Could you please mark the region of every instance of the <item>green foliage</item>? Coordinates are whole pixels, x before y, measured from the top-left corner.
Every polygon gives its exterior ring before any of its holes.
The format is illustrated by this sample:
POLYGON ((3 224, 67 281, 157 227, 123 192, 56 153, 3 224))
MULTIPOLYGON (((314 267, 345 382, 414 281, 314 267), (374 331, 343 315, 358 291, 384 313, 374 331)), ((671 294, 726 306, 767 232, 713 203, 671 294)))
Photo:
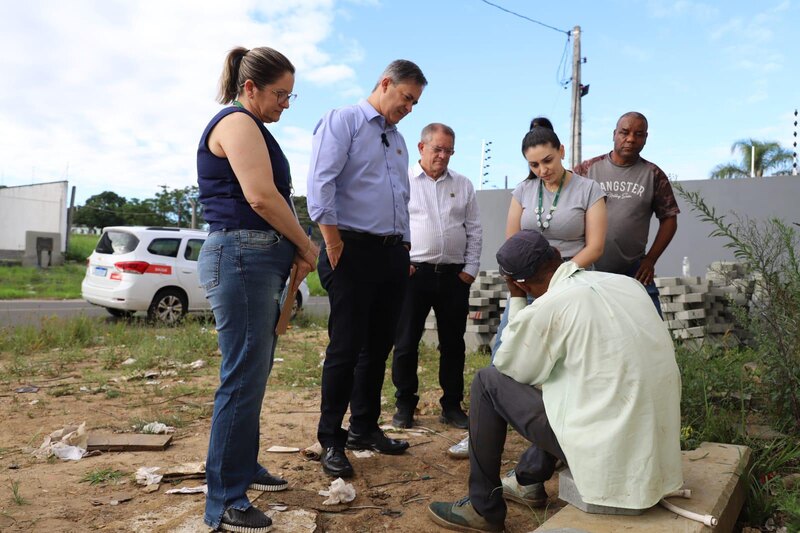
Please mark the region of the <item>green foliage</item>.
POLYGON ((709 236, 725 238, 725 247, 732 250, 736 258, 745 263, 756 281, 754 302, 748 314, 740 313, 753 340, 755 359, 763 373, 762 378, 769 391, 774 413, 783 423, 791 425, 795 431, 800 431, 800 256, 798 252, 800 244, 796 230, 777 218, 759 222, 751 219, 737 217, 735 222, 728 222, 725 216, 717 214, 714 208, 707 205, 698 193, 689 192, 677 186, 678 192, 699 214, 700 219, 715 227, 709 236))
POLYGON ((105 468, 103 469, 96 469, 86 473, 80 481, 83 483, 88 483, 91 485, 95 485, 103 483, 110 483, 108 482, 116 483, 127 474, 118 470, 113 470, 109 468, 105 468))
POLYGON ((751 168, 754 168, 756 177, 762 177, 768 172, 779 174, 788 172, 789 165, 792 160, 792 152, 781 147, 779 143, 774 141, 760 141, 753 139, 735 141, 731 148, 731 153, 739 152, 742 160, 738 163, 727 163, 719 165, 712 170, 710 177, 716 179, 749 178, 751 173, 751 168))
POLYGON ((99 239, 99 235, 85 234, 70 234, 68 242, 68 248, 66 254, 67 261, 73 261, 85 264, 86 260, 93 251, 96 246, 99 239))
POLYGON ((306 280, 309 290, 310 296, 325 296, 328 294, 322 286, 320 281, 318 271, 313 271, 307 276, 306 280))
POLYGON ((26 504, 29 502, 20 494, 20 484, 17 480, 11 482, 12 496, 13 502, 17 505, 21 506, 26 504))
POLYGON ((29 299, 36 298, 73 299, 81 297, 80 286, 86 270, 85 264, 68 264, 61 266, 56 266, 44 269, 36 267, 10 266, 0 266, 0 299, 29 299))
POLYGON ((164 226, 191 227, 192 213, 195 209, 196 217, 196 227, 202 227, 204 220, 202 216, 202 206, 197 199, 199 195, 198 186, 193 186, 176 189, 171 189, 166 185, 162 185, 154 198, 142 199, 133 198, 129 200, 110 191, 105 191, 88 199, 83 206, 78 206, 72 224, 100 228, 117 225, 164 226), (195 208, 191 207, 194 200, 195 208))

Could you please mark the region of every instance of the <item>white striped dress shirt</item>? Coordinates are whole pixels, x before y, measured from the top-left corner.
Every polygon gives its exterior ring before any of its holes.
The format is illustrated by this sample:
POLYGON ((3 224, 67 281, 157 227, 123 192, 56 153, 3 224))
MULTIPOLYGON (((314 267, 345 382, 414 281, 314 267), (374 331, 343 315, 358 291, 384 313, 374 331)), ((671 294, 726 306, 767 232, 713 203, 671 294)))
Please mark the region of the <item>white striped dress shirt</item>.
POLYGON ((411 244, 410 258, 412 262, 439 264, 465 264, 463 271, 475 278, 479 271, 482 240, 482 231, 476 197, 472 183, 464 176, 449 169, 437 180, 428 176, 418 162, 409 169, 410 197, 409 205, 411 244))

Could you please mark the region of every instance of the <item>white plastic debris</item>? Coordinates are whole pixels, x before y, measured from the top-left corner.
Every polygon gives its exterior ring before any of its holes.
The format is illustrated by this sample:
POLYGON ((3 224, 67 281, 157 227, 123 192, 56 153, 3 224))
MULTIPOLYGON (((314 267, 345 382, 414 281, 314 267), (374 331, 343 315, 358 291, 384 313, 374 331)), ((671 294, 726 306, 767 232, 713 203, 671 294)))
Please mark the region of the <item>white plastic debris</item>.
POLYGON ((198 359, 188 364, 188 368, 194 369, 198 369, 202 368, 206 366, 206 362, 202 359, 198 359))
POLYGON ((297 447, 293 447, 274 445, 269 447, 269 448, 265 450, 266 452, 277 453, 295 453, 301 450, 297 447))
POLYGON ((126 366, 134 364, 136 361, 136 359, 134 358, 129 358, 127 359, 121 363, 121 365, 126 366))
POLYGON ((182 487, 180 488, 167 490, 165 493, 168 494, 195 494, 200 493, 207 494, 207 486, 206 484, 194 487, 182 487))
POLYGON ((369 458, 374 456, 374 453, 370 450, 358 450, 353 452, 354 456, 361 459, 365 458, 369 458))
POLYGON ((157 473, 160 469, 160 467, 141 467, 136 471, 135 477, 137 484, 144 485, 146 486, 160 483, 163 476, 157 473))
POLYGON ((40 458, 47 458, 51 456, 55 456, 65 460, 79 460, 85 455, 88 444, 88 437, 86 433, 85 421, 77 426, 67 426, 48 435, 38 449, 33 452, 33 455, 40 458))
POLYGON ((142 429, 142 433, 151 434, 164 434, 173 433, 175 430, 175 428, 159 422, 151 422, 144 425, 142 429))
POLYGON ((323 490, 319 491, 319 494, 328 498, 323 503, 323 505, 335 505, 341 503, 348 503, 354 500, 356 495, 356 491, 352 484, 343 482, 345 481, 341 478, 336 478, 331 484, 328 490, 323 490))

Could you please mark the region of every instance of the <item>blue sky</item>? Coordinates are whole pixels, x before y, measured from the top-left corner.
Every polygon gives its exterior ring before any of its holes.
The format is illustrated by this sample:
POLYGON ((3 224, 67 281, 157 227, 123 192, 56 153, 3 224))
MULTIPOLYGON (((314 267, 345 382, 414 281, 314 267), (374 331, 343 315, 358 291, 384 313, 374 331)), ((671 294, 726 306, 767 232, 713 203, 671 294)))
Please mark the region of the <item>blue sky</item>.
MULTIPOLYGON (((431 121, 446 122, 458 135, 451 167, 471 177, 478 188, 481 140, 493 142, 487 188, 517 183, 527 172, 519 147, 530 118, 541 113, 551 118, 560 137, 569 149, 570 91, 558 82, 570 73, 572 43, 567 44, 566 71, 559 70, 567 35, 509 15, 479 0, 296 0, 289 2, 234 0, 223 2, 173 0, 128 2, 78 0, 62 3, 35 0, 5 5, 0 26, 0 72, 0 186, 67 179, 77 187, 79 205, 90 195, 110 189, 126 197, 152 197, 162 183, 174 188, 195 184, 195 151, 201 130, 219 106, 213 101, 224 55, 232 46, 272 46, 284 52, 297 66, 296 101, 272 129, 291 161, 297 193, 304 194, 312 127, 328 109, 353 103, 368 94, 384 66, 395 57, 414 60, 430 80, 417 108, 398 125, 414 155, 420 129, 431 121)), ((791 148, 794 109, 800 106, 800 57, 797 39, 800 10, 797 0, 706 2, 633 0, 534 2, 519 0, 492 0, 506 8, 560 29, 582 28, 583 82, 592 88, 583 101, 583 158, 609 151, 615 121, 624 111, 639 110, 650 119, 650 136, 643 155, 680 180, 705 179, 716 164, 730 160, 731 142, 745 137, 776 140, 791 148)))

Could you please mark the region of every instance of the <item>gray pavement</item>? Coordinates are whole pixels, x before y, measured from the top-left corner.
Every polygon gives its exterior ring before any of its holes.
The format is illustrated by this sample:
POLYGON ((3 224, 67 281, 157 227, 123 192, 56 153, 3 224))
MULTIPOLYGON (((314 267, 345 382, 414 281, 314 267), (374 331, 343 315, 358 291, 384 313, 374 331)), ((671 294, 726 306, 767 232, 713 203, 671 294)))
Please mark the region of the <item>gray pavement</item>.
MULTIPOLYGON (((0 300, 0 328, 27 325, 38 325, 45 317, 52 317, 67 318, 82 315, 90 317, 112 318, 105 309, 91 304, 83 300, 0 300)), ((327 316, 329 312, 329 306, 327 297, 312 297, 304 306, 304 312, 317 316, 327 316)))

